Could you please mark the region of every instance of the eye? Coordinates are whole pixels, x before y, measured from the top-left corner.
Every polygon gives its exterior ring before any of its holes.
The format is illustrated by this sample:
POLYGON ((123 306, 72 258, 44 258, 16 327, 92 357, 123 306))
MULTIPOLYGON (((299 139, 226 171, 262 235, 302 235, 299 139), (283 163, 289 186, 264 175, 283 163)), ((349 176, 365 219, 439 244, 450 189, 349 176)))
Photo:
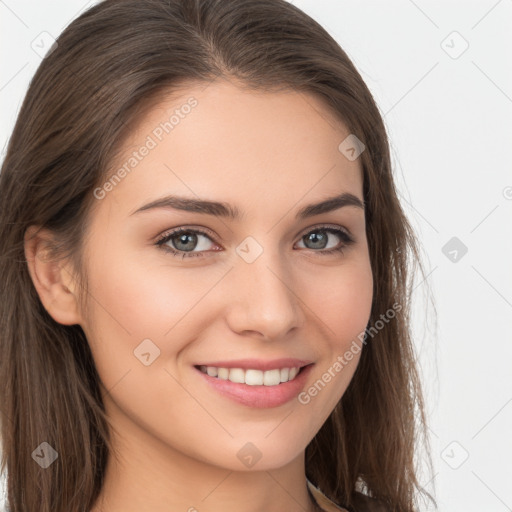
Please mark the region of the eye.
POLYGON ((160 246, 166 251, 170 252, 173 256, 185 258, 188 257, 203 256, 203 252, 208 250, 208 243, 200 240, 202 238, 212 241, 210 235, 206 232, 199 229, 179 228, 163 235, 156 243, 156 245, 160 246), (194 251, 194 248, 199 249, 198 251, 194 251), (169 245, 170 242, 173 246, 169 245))
POLYGON ((320 226, 315 228, 302 237, 300 242, 311 246, 305 248, 311 248, 320 255, 329 255, 337 252, 341 253, 350 245, 354 243, 355 241, 345 230, 329 226, 320 226), (332 239, 338 238, 341 242, 335 243, 332 246, 332 239))
MULTIPOLYGON (((201 229, 180 227, 164 234, 155 244, 176 257, 186 258, 191 257, 203 257, 205 252, 211 250, 208 243, 213 243, 211 234, 201 229)), ((347 231, 338 227, 326 226, 320 226, 311 230, 301 237, 301 242, 310 246, 305 248, 321 255, 328 255, 334 253, 340 253, 355 241, 347 231), (338 243, 335 242, 338 237, 338 243), (332 244, 333 238, 335 243, 332 244)))

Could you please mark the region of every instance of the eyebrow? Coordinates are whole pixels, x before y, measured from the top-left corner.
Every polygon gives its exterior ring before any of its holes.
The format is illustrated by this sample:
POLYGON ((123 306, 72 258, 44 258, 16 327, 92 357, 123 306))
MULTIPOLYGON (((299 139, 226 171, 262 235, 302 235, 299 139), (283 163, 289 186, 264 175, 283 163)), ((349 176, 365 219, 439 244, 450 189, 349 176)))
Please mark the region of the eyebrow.
MULTIPOLYGON (((130 214, 130 216, 146 211, 163 208, 166 209, 174 209, 226 218, 235 221, 241 220, 242 214, 240 210, 235 206, 230 205, 229 203, 196 199, 173 195, 169 195, 150 202, 142 206, 130 214)), ((307 205, 299 210, 296 215, 296 219, 300 220, 339 209, 343 207, 350 206, 359 208, 364 211, 364 202, 356 196, 350 193, 342 193, 342 194, 328 198, 320 202, 307 205)))

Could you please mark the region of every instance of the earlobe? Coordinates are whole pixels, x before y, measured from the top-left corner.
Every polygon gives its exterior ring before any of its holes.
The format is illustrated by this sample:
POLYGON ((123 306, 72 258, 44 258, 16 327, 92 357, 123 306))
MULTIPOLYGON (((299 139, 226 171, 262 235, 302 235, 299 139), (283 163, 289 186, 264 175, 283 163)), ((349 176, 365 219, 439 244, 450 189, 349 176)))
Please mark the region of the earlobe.
POLYGON ((46 310, 55 321, 61 324, 68 325, 80 324, 81 320, 71 268, 61 261, 55 261, 50 258, 49 246, 52 236, 48 230, 38 230, 38 226, 31 226, 26 230, 24 244, 25 256, 30 276, 41 301, 46 310))

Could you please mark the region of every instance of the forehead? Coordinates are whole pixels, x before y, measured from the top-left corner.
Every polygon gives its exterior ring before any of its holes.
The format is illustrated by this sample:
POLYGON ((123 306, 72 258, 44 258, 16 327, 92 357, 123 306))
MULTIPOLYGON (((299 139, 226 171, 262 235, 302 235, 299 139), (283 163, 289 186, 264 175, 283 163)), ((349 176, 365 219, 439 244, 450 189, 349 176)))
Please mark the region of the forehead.
POLYGON ((150 106, 130 132, 110 170, 110 175, 124 169, 107 198, 132 211, 144 199, 154 199, 167 192, 209 199, 226 201, 239 206, 254 205, 259 201, 292 205, 304 198, 304 202, 334 193, 349 192, 361 196, 362 188, 362 176, 359 159, 350 162, 339 149, 339 145, 349 134, 348 129, 318 97, 291 89, 282 89, 276 92, 256 91, 225 80, 220 80, 207 84, 195 84, 161 98, 150 106))

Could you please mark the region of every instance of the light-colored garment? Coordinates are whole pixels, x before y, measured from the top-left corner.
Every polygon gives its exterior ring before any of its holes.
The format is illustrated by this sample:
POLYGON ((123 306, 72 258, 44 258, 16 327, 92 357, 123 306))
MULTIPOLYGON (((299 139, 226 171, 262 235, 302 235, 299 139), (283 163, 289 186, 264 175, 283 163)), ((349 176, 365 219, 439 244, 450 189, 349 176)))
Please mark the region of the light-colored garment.
MULTIPOLYGON (((307 484, 310 491, 319 507, 326 512, 349 512, 348 510, 337 505, 323 494, 321 490, 316 487, 307 479, 307 484)), ((362 494, 363 493, 356 493, 356 502, 353 507, 354 512, 387 512, 386 508, 378 501, 362 494)))
POLYGON ((342 511, 345 512, 349 512, 345 508, 341 508, 329 499, 316 487, 307 479, 307 484, 310 491, 319 507, 326 512, 338 512, 342 511))

